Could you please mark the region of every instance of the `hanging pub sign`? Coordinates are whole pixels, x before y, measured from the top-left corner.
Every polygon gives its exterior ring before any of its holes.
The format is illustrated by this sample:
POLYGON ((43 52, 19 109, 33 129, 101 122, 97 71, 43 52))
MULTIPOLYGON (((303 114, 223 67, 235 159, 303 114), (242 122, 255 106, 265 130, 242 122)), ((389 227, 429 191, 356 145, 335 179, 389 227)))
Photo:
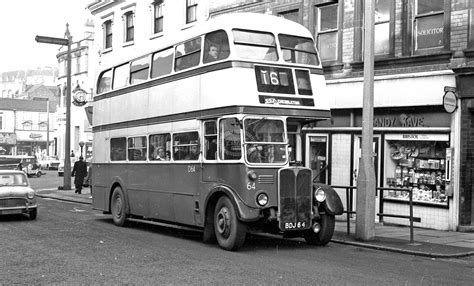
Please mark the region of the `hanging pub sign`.
POLYGON ((87 92, 80 88, 79 85, 73 90, 73 101, 72 103, 77 106, 83 106, 87 103, 86 99, 87 95, 87 92))
POLYGON ((443 97, 443 106, 447 113, 453 113, 457 108, 457 100, 456 89, 453 87, 447 87, 447 85, 444 89, 445 93, 443 97))

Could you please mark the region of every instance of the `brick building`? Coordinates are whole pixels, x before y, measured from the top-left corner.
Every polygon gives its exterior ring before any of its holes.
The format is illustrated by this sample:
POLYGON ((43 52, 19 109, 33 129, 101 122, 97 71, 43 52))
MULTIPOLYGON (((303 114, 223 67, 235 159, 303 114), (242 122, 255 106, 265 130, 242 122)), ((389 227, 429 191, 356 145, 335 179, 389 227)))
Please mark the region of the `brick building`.
MULTIPOLYGON (((413 189, 415 205, 414 210, 416 216, 422 219, 416 226, 449 230, 460 230, 471 229, 474 224, 473 177, 474 124, 472 113, 474 109, 473 99, 474 95, 474 2, 466 0, 375 0, 374 159, 378 187, 408 187, 413 189), (447 111, 444 107, 445 102, 454 104, 447 111)), ((322 181, 334 185, 356 185, 362 125, 363 69, 363 42, 364 34, 363 17, 364 1, 346 0, 252 1, 211 1, 209 13, 211 17, 221 14, 245 11, 278 15, 303 24, 313 33, 320 51, 329 91, 333 101, 331 122, 317 124, 307 129, 305 164, 317 171, 323 166, 328 166, 320 177, 322 181)), ((407 193, 387 190, 383 200, 377 195, 377 211, 381 208, 387 213, 408 214, 407 193)), ((406 220, 384 218, 388 222, 408 224, 406 220)))

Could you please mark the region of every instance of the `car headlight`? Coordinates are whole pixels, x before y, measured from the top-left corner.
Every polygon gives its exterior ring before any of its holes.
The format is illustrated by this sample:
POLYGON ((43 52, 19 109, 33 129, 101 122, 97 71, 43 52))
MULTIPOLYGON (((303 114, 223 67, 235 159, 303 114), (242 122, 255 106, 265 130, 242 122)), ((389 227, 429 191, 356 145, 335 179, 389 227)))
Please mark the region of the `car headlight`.
POLYGON ((320 187, 318 187, 314 192, 314 199, 315 197, 316 201, 321 202, 325 201, 326 197, 324 190, 320 187))
POLYGON ((258 205, 263 207, 264 206, 268 203, 268 195, 265 193, 260 193, 257 197, 257 203, 258 205))
POLYGON ((27 195, 28 200, 29 199, 33 199, 35 197, 35 193, 33 192, 28 192, 27 195))

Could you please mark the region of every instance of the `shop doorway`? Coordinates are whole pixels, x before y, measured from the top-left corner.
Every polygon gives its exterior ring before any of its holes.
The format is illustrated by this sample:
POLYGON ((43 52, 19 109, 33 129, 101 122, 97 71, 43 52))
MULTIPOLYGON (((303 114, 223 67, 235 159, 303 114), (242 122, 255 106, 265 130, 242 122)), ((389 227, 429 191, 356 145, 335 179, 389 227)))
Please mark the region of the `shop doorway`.
MULTIPOLYGON (((380 168, 381 160, 380 155, 381 151, 380 150, 381 135, 374 135, 373 140, 373 159, 375 175, 375 186, 379 188, 380 168)), ((357 187, 357 181, 359 169, 359 165, 362 151, 361 149, 362 141, 362 135, 357 135, 354 139, 354 150, 353 167, 354 165, 353 174, 353 181, 352 185, 357 187)), ((378 193, 376 193, 375 204, 375 213, 379 213, 379 198, 378 193)), ((356 192, 353 192, 351 200, 354 207, 353 209, 356 209, 356 192)), ((373 218, 376 220, 376 217, 373 218)))
POLYGON ((322 134, 308 134, 306 138, 306 143, 307 149, 305 161, 307 167, 311 168, 313 175, 313 181, 321 183, 328 184, 328 135, 322 134))

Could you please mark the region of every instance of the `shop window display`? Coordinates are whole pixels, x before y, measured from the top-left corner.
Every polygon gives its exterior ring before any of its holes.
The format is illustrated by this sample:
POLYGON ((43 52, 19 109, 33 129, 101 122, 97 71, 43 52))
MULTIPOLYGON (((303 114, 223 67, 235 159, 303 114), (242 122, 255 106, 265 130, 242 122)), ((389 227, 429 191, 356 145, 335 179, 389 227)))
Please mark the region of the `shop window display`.
MULTIPOLYGON (((418 203, 438 204, 447 205, 446 184, 446 148, 448 148, 448 142, 440 141, 417 141, 395 140, 388 140, 388 157, 386 167, 386 186, 394 188, 407 188, 412 190, 413 196, 413 202, 418 203)), ((384 198, 408 201, 410 193, 402 191, 386 191, 384 198)))

